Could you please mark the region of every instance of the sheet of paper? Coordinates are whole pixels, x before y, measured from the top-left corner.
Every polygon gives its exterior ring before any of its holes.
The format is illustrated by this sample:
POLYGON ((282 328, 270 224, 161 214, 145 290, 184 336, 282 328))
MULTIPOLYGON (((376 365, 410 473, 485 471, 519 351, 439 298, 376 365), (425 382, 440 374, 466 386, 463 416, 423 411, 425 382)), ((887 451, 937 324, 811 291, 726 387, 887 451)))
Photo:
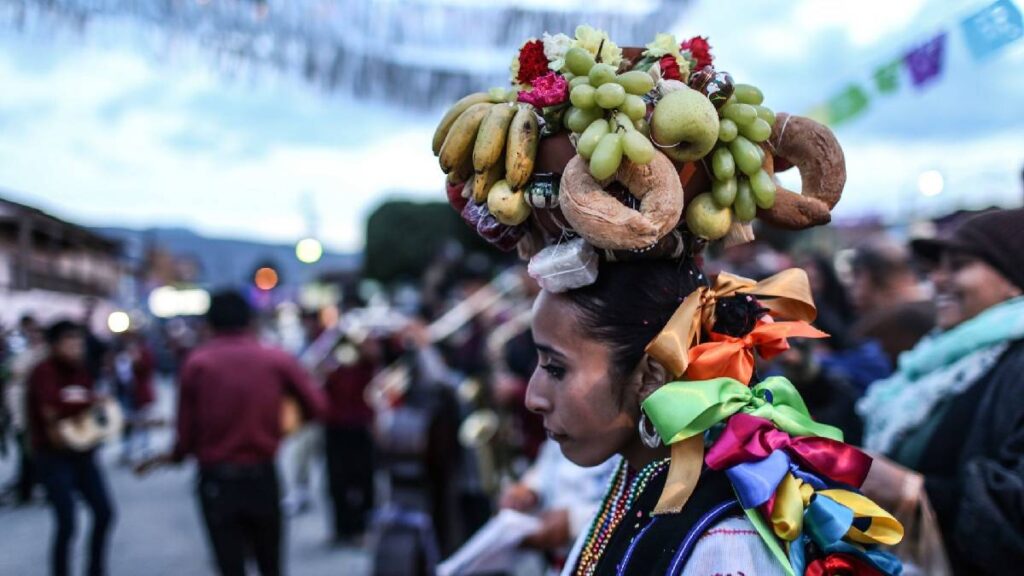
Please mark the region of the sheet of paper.
POLYGON ((451 556, 437 567, 437 576, 469 576, 473 574, 506 570, 512 565, 513 557, 522 541, 541 527, 541 522, 537 517, 506 509, 490 520, 474 534, 472 538, 451 556))

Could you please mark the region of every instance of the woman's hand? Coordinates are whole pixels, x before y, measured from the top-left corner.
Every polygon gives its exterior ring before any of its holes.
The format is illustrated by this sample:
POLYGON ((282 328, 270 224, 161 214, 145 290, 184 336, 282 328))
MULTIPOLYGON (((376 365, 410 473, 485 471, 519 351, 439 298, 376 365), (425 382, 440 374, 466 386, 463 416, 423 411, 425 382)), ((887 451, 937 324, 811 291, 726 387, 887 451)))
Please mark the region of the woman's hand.
POLYGON ((892 512, 910 506, 916 506, 923 486, 924 476, 879 454, 871 454, 873 461, 871 468, 861 489, 863 493, 884 508, 892 512))
POLYGON ((541 550, 554 550, 571 544, 570 540, 571 536, 570 532, 569 515, 567 508, 545 511, 541 516, 542 525, 538 530, 523 541, 523 546, 541 550))
POLYGON ((534 491, 523 484, 511 484, 502 494, 499 501, 499 507, 503 509, 512 509, 521 512, 528 512, 534 509, 537 505, 539 501, 538 495, 534 491))

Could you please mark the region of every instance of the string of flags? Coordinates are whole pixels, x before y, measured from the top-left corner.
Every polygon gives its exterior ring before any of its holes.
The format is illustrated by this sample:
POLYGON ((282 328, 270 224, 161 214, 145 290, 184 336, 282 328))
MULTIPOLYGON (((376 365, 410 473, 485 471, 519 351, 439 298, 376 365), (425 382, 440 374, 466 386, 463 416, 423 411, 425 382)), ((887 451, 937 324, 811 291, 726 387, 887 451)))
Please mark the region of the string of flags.
MULTIPOLYGON (((866 111, 873 95, 890 95, 899 91, 904 70, 914 89, 922 90, 943 74, 949 31, 941 30, 928 40, 913 47, 905 53, 878 67, 874 71, 869 82, 853 82, 823 103, 811 109, 807 115, 815 120, 835 126, 847 122, 866 111)), ((1006 46, 1024 36, 1024 19, 1020 10, 1012 0, 998 0, 960 21, 960 28, 972 57, 977 61, 984 61, 998 53, 1006 46)))

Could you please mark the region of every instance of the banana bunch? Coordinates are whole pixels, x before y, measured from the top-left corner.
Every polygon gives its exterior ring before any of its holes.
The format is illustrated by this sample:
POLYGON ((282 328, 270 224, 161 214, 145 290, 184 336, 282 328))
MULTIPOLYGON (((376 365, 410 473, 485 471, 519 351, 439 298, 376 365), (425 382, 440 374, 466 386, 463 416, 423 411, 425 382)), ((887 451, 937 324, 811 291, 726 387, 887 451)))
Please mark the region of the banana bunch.
POLYGON ((525 199, 524 189, 532 174, 540 137, 539 118, 531 105, 511 103, 493 92, 471 94, 456 102, 440 121, 433 138, 433 152, 439 158, 440 166, 452 183, 466 182, 464 189, 478 205, 487 202, 491 212, 502 224, 515 225, 522 223, 530 215, 530 207, 525 199), (498 183, 498 193, 492 193, 498 183))

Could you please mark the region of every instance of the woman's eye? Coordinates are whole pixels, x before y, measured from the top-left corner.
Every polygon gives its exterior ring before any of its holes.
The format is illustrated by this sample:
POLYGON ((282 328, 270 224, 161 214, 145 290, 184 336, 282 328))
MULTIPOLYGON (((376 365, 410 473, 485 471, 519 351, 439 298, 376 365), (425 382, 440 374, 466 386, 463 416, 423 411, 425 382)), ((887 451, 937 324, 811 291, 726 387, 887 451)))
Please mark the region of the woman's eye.
POLYGON ((557 380, 561 380, 565 374, 565 369, 561 367, 550 364, 542 365, 541 364, 540 368, 549 374, 553 378, 557 380))

